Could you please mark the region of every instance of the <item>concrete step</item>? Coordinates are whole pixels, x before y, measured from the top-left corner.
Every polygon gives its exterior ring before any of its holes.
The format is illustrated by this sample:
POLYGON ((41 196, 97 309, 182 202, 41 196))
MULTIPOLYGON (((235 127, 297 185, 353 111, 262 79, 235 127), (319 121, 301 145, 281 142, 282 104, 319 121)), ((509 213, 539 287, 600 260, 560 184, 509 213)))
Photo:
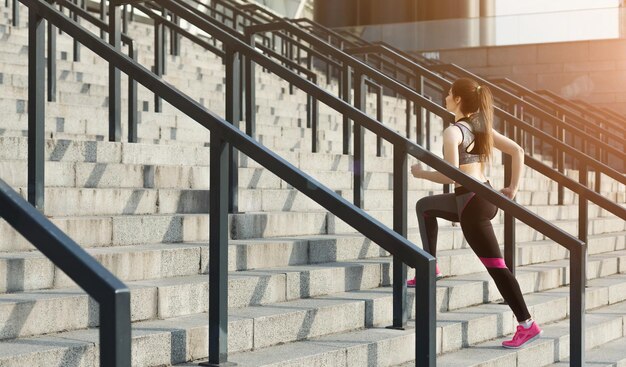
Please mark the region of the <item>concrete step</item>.
MULTIPOLYGON (((153 243, 199 242, 208 240, 208 214, 153 214, 147 216, 133 215, 111 216, 52 217, 51 221, 84 247, 91 247, 153 243)), ((232 239, 249 239, 332 234, 355 233, 345 225, 338 225, 339 221, 334 215, 322 212, 261 212, 229 215, 230 235, 232 239)), ((19 251, 32 249, 30 245, 10 227, 4 222, 0 222, 0 248, 4 251, 19 251)), ((589 235, 625 232, 623 220, 608 217, 589 220, 589 235)), ((459 227, 441 226, 439 233, 440 248, 461 248, 463 237, 459 227)), ((519 242, 542 240, 546 239, 543 235, 518 222, 516 229, 516 237, 519 242)), ((577 234, 577 223, 573 221, 556 221, 552 223, 572 234, 577 234)), ((369 212, 385 224, 390 225, 392 221, 392 211, 369 212)), ((502 242, 503 224, 495 223, 494 228, 498 240, 502 242)), ((411 231, 408 238, 417 243, 421 242, 417 231, 411 231)), ((416 228, 415 221, 409 228, 416 228)), ((416 221, 411 215, 410 220, 416 221)))
MULTIPOLYGON (((352 330, 389 324, 391 316, 391 296, 389 288, 382 288, 380 293, 357 292, 341 293, 309 300, 296 300, 265 306, 255 306, 232 310, 229 323, 230 334, 229 345, 231 353, 255 348, 253 352, 242 354, 232 354, 232 360, 250 355, 264 355, 278 344, 317 337, 323 335, 334 338, 353 336, 352 330), (344 315, 337 320, 337 314, 344 315), (277 329, 274 325, 284 325, 277 329)), ((486 304, 454 312, 444 313, 438 315, 438 353, 452 351, 461 346, 470 347, 496 336, 500 337, 513 331, 513 317, 508 307, 502 305, 486 304), (494 331, 485 333, 485 329, 494 331)), ((134 357, 153 358, 154 342, 158 344, 163 332, 174 337, 174 330, 184 330, 183 353, 170 345, 160 351, 170 358, 170 364, 206 357, 205 344, 201 341, 206 339, 206 314, 196 313, 182 316, 162 315, 165 320, 138 322, 134 324, 134 357), (137 344, 137 335, 143 335, 151 347, 143 348, 137 344)), ((529 305, 546 331, 552 328, 559 330, 559 324, 553 325, 547 324, 567 316, 567 287, 526 297, 529 305)), ((620 304, 626 297, 624 276, 616 276, 600 285, 590 282, 589 298, 599 300, 588 304, 609 305, 623 311, 624 305, 620 304)), ((76 341, 96 331, 92 329, 81 331, 70 331, 44 337, 11 340, 4 343, 17 345, 41 338, 68 337, 76 341)), ((96 316, 93 302, 89 308, 87 297, 83 296, 82 305, 76 309, 77 323, 89 324, 89 315, 96 316)), ((367 329, 357 333, 368 335, 377 334, 376 329, 367 329)), ((185 305, 194 304, 196 299, 184 297, 185 305)), ((158 365, 159 362, 143 360, 141 365, 158 365)), ((34 324, 24 323, 21 330, 32 328, 34 324)), ((164 300, 166 294, 159 290, 159 299, 164 300)), ((46 302, 55 298, 51 293, 46 302)), ((40 300, 41 308, 47 300, 40 300)), ((38 327, 43 328, 44 323, 40 321, 38 327)), ((207 298, 195 293, 199 299, 207 298)), ((11 348, 16 352, 20 348, 11 348)))
MULTIPOLYGON (((407 362, 414 358, 415 330, 411 322, 408 329, 402 331, 379 328, 372 328, 340 334, 335 334, 299 342, 266 348, 245 353, 235 353, 229 356, 229 360, 241 366, 279 366, 322 365, 373 366, 415 365, 407 362)), ((503 337, 451 353, 445 353, 438 357, 437 364, 443 366, 527 365, 541 366, 568 355, 568 350, 560 346, 569 342, 569 319, 549 324, 544 324, 544 336, 524 349, 518 350, 509 350, 499 347, 503 337)), ((591 312, 587 317, 586 328, 590 347, 623 337, 624 333, 621 327, 624 317, 615 312, 625 310, 626 305, 622 303, 606 307, 601 310, 591 312), (610 333, 602 335, 603 328, 611 327, 610 333), (612 315, 602 315, 602 311, 613 311, 612 315)), ((480 334, 480 326, 466 326, 466 339, 480 334)), ((446 339, 438 333, 438 345, 446 339)), ((188 362, 178 366, 192 366, 188 362)))
MULTIPOLYGON (((626 337, 622 337, 596 347, 586 352, 586 365, 590 365, 600 367, 621 367, 626 366, 626 353, 624 353, 624 346, 626 346, 626 337)), ((550 364, 549 367, 563 367, 570 366, 570 358, 566 358, 561 362, 550 364)))
MULTIPOLYGON (((301 265, 331 263, 338 261, 353 261, 390 255, 384 250, 364 237, 345 235, 317 235, 317 236, 239 240, 231 240, 229 248, 229 271, 241 271, 301 265)), ((205 272, 208 261, 208 248, 206 243, 175 243, 138 244, 130 246, 116 246, 88 248, 88 252, 123 280, 137 280, 189 275, 205 272)), ((36 251, 6 252, 0 259, 1 266, 7 274, 6 281, 0 284, 0 291, 10 292, 53 287, 62 287, 71 284, 43 255, 36 251)), ((450 241, 441 244, 438 254, 438 263, 446 277, 484 272, 484 267, 465 243, 458 240, 453 245, 457 247, 452 250, 450 241)), ((538 265, 569 258, 567 250, 549 241, 535 241, 517 244, 517 266, 538 265)), ((589 255, 612 254, 618 260, 626 247, 624 232, 595 235, 589 237, 589 255)), ((22 245, 27 250, 32 248, 21 238, 22 245)), ((7 248, 14 248, 19 243, 14 243, 7 248)), ((613 268, 607 264, 607 269, 613 268)))
MULTIPOLYGON (((439 365, 452 366, 469 366, 473 367, 493 365, 523 365, 544 366, 563 360, 569 356, 569 319, 551 324, 543 325, 544 333, 539 339, 527 347, 519 350, 514 350, 498 348, 501 342, 508 338, 500 338, 452 353, 442 356, 438 361, 439 365)), ((586 350, 600 346, 608 342, 620 339, 625 336, 623 326, 626 309, 626 301, 617 304, 604 307, 587 313, 585 326, 586 342, 586 350)))
MULTIPOLYGON (((265 271, 230 273, 229 280, 231 291, 229 297, 229 305, 237 314, 236 308, 296 300, 306 297, 305 293, 314 296, 364 289, 382 287, 381 280, 387 278, 380 275, 382 263, 366 262, 361 264, 355 263, 339 263, 315 269, 295 269, 287 274, 265 271), (308 288, 301 284, 301 280, 310 277, 308 288), (338 277, 330 283, 326 278, 328 275, 338 277)), ((97 306, 83 293, 75 288, 69 289, 61 288, 0 295, 0 314, 4 315, 3 319, 19 327, 6 327, 0 334, 0 339, 7 339, 84 328, 97 325, 97 306), (73 318, 62 317, 69 309, 74 309, 73 318)), ((133 321, 170 318, 208 311, 208 288, 209 278, 205 275, 190 276, 128 282, 132 293, 133 321)), ((362 323, 363 316, 354 319, 362 323)))
MULTIPOLYGON (((182 165, 99 163, 48 160, 46 164, 46 186, 51 187, 123 188, 155 188, 208 189, 209 177, 209 167, 182 165)), ((240 167, 239 172, 239 187, 251 189, 288 189, 290 186, 266 169, 240 167)), ((0 161, 0 176, 12 187, 27 187, 27 162, 23 160, 8 160, 0 161)), ((353 187, 353 174, 348 171, 308 171, 307 173, 316 179, 334 189, 347 191, 353 187)), ((393 174, 384 172, 367 172, 364 181, 364 188, 368 190, 391 190, 393 186, 393 174)), ((527 191, 554 192, 557 187, 553 181, 528 178, 522 180, 519 193, 527 191)), ((425 180, 410 179, 408 183, 408 190, 426 190, 437 192, 442 186, 425 180)), ((619 184, 605 180, 602 185, 602 192, 608 196, 614 195, 620 192, 619 184)), ((494 188, 503 187, 503 179, 500 170, 493 169, 491 183, 494 188)), ((590 216, 607 215, 603 213, 594 211, 595 206, 590 206, 590 216)), ((569 209, 568 205, 559 210, 565 215, 569 209)), ((540 205, 528 207, 533 210, 540 205)), ((520 199, 528 194, 520 194, 520 199)))

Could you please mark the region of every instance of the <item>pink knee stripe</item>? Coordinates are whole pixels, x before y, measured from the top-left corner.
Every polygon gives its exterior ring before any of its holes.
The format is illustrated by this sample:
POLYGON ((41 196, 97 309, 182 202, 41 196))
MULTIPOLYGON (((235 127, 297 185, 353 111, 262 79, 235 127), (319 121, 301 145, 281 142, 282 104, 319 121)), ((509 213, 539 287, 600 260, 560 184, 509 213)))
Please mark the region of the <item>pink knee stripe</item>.
POLYGON ((484 265, 488 268, 507 268, 507 267, 503 258, 479 258, 484 265))

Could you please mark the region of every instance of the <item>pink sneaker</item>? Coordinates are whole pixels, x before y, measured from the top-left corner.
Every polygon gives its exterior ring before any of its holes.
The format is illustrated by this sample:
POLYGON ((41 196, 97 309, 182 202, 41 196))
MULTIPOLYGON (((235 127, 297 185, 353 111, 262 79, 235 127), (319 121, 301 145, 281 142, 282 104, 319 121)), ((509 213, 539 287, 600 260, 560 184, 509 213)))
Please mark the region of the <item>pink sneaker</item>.
POLYGON ((414 288, 416 285, 416 279, 414 278, 412 279, 407 280, 407 287, 412 288, 414 288))
POLYGON ((526 329, 520 325, 517 326, 517 330, 515 334, 511 340, 506 341, 502 342, 502 346, 506 348, 516 349, 522 347, 527 343, 532 341, 536 339, 541 335, 543 331, 539 328, 536 322, 533 322, 530 328, 526 329))
MULTIPOLYGON (((407 287, 412 288, 414 288, 416 284, 416 278, 411 279, 407 280, 407 287)), ((436 280, 443 278, 443 274, 439 272, 436 275, 436 280)))

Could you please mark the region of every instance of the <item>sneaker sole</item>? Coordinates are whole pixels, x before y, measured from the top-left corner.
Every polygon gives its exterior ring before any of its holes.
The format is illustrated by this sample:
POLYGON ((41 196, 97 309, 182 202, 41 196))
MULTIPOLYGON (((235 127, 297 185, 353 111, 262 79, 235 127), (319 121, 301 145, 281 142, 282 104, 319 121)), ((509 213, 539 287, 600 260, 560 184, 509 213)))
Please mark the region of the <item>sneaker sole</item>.
POLYGON ((509 349, 519 349, 525 346, 529 343, 537 339, 543 334, 543 330, 541 330, 538 334, 528 340, 519 346, 510 346, 502 345, 502 347, 509 349))

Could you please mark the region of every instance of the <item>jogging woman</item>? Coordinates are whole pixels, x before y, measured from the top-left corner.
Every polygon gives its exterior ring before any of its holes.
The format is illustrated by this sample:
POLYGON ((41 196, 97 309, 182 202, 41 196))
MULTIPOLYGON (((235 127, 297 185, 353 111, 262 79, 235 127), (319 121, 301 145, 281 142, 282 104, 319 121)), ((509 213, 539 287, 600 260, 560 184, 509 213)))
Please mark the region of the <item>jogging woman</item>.
MULTIPOLYGON (((459 184, 455 184, 455 193, 435 195, 420 199, 416 205, 417 218, 424 249, 435 257, 438 231, 437 217, 460 223, 462 231, 469 245, 487 269, 504 299, 511 308, 519 324, 513 339, 501 343, 504 348, 519 348, 538 337, 543 332, 531 318, 517 281, 505 264, 491 222, 497 212, 497 207, 459 184)), ((468 175, 489 185, 484 173, 484 165, 491 159, 492 147, 512 156, 512 172, 510 185, 500 191, 512 200, 517 192, 523 168, 524 152, 518 144, 493 130, 493 98, 489 89, 470 79, 462 78, 454 82, 445 100, 447 110, 455 114, 455 123, 445 129, 443 135, 444 160, 468 175)), ((420 163, 411 167, 412 176, 443 184, 454 183, 449 178, 438 172, 424 170, 420 163)), ((406 282, 409 287, 415 286, 415 278, 406 282)), ((436 273, 438 279, 443 276, 437 264, 436 273)))

